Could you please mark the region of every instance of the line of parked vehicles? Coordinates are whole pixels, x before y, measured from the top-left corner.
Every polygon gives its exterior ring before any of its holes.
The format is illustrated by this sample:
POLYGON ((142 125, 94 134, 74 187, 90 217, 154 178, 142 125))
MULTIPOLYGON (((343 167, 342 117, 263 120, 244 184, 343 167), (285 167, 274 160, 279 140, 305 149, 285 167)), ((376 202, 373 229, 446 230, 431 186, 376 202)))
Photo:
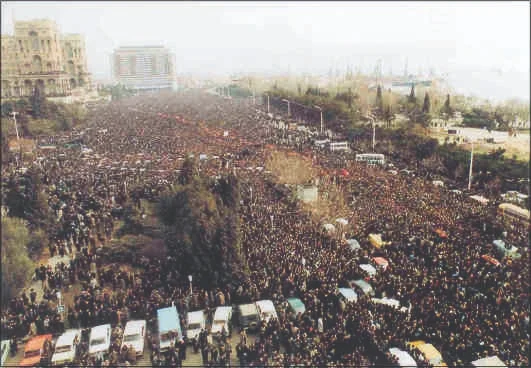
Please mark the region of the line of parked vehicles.
MULTIPOLYGON (((18 364, 22 367, 48 365, 59 366, 74 363, 79 352, 78 347, 84 337, 82 329, 69 329, 59 336, 55 343, 55 348, 52 344, 53 336, 50 334, 35 336, 26 343, 23 360, 18 364)), ((254 331, 258 329, 262 321, 267 322, 272 319, 278 317, 274 303, 270 300, 261 300, 254 303, 243 304, 235 307, 221 306, 216 308, 212 320, 210 332, 214 338, 221 338, 223 334, 230 336, 232 331, 233 312, 237 324, 243 329, 254 331)), ((157 334, 160 352, 164 352, 169 350, 172 343, 185 337, 189 343, 197 338, 202 329, 207 329, 207 317, 204 310, 187 312, 185 330, 181 325, 178 311, 174 305, 157 310, 157 334)), ((371 285, 365 279, 351 281, 351 287, 344 287, 338 288, 337 296, 340 304, 354 302, 358 299, 358 292, 369 295, 375 303, 380 303, 392 306, 403 312, 408 312, 404 307, 400 308, 400 303, 394 299, 380 298, 374 298, 374 291, 371 285)), ((137 356, 143 356, 146 339, 147 320, 133 320, 127 322, 123 332, 121 349, 133 347, 137 356)), ((96 326, 91 328, 88 334, 88 356, 95 356, 102 355, 108 352, 112 343, 112 329, 110 324, 96 326)), ((294 315, 305 312, 306 308, 301 299, 293 297, 286 300, 286 305, 289 311, 294 315)), ((399 357, 399 365, 406 363, 410 366, 415 360, 406 352, 395 348, 390 350, 391 354, 399 357)), ((439 364, 444 363, 440 354, 430 345, 423 356, 439 364)), ((417 349, 427 343, 421 342, 413 342, 417 349)))

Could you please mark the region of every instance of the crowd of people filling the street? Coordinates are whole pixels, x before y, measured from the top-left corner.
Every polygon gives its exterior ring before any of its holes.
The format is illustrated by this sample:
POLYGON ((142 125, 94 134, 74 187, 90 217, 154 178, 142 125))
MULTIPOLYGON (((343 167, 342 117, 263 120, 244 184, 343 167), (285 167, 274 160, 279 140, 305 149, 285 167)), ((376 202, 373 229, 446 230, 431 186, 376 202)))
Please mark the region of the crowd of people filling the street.
MULTIPOLYGON (((147 320, 147 345, 152 366, 184 366, 188 359, 186 346, 190 343, 204 366, 325 366, 346 367, 379 366, 398 362, 388 351, 393 347, 410 351, 420 367, 436 366, 407 343, 422 340, 436 346, 448 366, 463 367, 475 360, 496 355, 508 366, 529 366, 529 252, 523 251, 520 259, 500 258, 491 242, 501 237, 494 205, 484 205, 418 177, 391 174, 383 168, 354 161, 353 155, 317 150, 313 144, 314 135, 298 132, 287 133, 260 105, 198 92, 141 95, 114 102, 90 112, 87 125, 73 131, 68 137, 43 137, 38 144, 56 149, 38 149, 33 162, 24 162, 24 171, 15 161, 2 167, 3 192, 21 190, 21 198, 35 198, 34 187, 20 183, 38 180, 57 225, 55 234, 49 234, 49 256, 67 257, 69 261, 36 266, 34 279, 42 284, 43 296, 40 301, 32 288, 11 300, 1 317, 2 339, 10 339, 13 355, 23 338, 50 333, 57 336, 67 329, 86 329, 108 323, 113 329, 111 348, 103 355, 89 355, 86 341, 80 342, 76 366, 119 366, 136 363, 136 353, 121 348, 121 333, 129 320, 147 320), (164 258, 139 256, 124 261, 128 267, 109 260, 100 254, 112 237, 128 200, 142 211, 144 201, 153 202, 177 180, 182 163, 192 153, 197 160, 200 175, 212 177, 234 173, 243 184, 240 210, 242 254, 249 272, 236 274, 232 283, 206 290, 194 284, 191 296, 188 276, 175 267, 173 255, 164 258), (333 230, 325 229, 275 183, 271 173, 263 169, 270 147, 308 159, 319 173, 319 191, 333 186, 353 200, 344 216, 346 225, 335 223, 333 230), (177 335, 168 351, 160 351, 157 330, 157 310, 175 305, 185 332, 187 328, 187 312, 204 310, 210 322, 216 307, 253 303, 260 300, 273 300, 278 316, 260 321, 255 331, 240 327, 213 337, 205 326, 193 341, 177 335), (59 292, 66 293, 76 283, 82 285, 63 315, 55 307, 59 292), (306 310, 295 314, 289 307, 287 298, 300 298, 306 310), (352 288, 355 292, 354 301, 343 297, 339 288, 352 288), (376 247, 369 239, 369 234, 381 234, 383 245, 376 247), (352 282, 360 279, 372 287, 369 292, 352 282), (377 302, 383 299, 399 301, 395 306, 377 302), (356 238, 360 247, 349 247, 348 239, 356 238), (359 266, 374 264, 374 274, 359 266), (376 256, 386 261, 385 266, 375 263, 376 256), (484 259, 483 254, 499 260, 495 263, 484 259)), ((505 234, 505 241, 528 251, 528 227, 515 225, 505 234)))

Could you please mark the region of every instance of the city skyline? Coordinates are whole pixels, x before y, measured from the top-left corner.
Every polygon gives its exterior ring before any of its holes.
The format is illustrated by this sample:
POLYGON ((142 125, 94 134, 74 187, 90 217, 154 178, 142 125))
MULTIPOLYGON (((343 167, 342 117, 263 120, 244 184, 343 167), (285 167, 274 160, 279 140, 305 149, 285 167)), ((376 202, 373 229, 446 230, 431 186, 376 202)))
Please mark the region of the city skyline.
MULTIPOLYGON (((409 73, 416 74, 421 71, 426 75, 431 67, 439 74, 462 75, 466 78, 472 71, 494 75, 492 86, 475 87, 467 93, 479 94, 474 89, 506 88, 505 97, 529 98, 529 3, 491 3, 399 2, 306 3, 230 2, 106 3, 104 9, 101 3, 78 2, 66 3, 49 2, 27 3, 2 2, 2 33, 12 34, 14 20, 28 20, 38 18, 49 18, 57 22, 64 33, 83 33, 86 39, 89 69, 95 78, 111 78, 110 56, 116 47, 152 44, 166 46, 176 54, 176 74, 228 75, 234 73, 325 73, 331 68, 344 72, 349 65, 366 73, 371 73, 379 59, 384 73, 402 74, 407 61, 409 73), (126 8, 128 17, 122 17, 126 8)), ((490 97, 492 91, 484 91, 483 96, 490 97)))

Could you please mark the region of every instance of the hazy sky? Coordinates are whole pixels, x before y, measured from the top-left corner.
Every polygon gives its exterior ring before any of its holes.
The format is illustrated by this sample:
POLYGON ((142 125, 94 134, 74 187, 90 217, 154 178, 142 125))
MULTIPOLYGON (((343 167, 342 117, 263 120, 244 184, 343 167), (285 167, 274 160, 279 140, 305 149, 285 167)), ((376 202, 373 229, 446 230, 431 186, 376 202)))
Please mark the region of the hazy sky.
POLYGON ((57 22, 62 32, 85 34, 89 68, 95 77, 110 77, 110 55, 115 47, 123 45, 156 44, 166 45, 176 53, 177 71, 185 73, 227 73, 239 71, 269 71, 322 72, 335 65, 343 72, 348 63, 371 72, 377 59, 382 58, 384 72, 403 73, 406 57, 409 72, 427 71, 432 66, 438 72, 499 69, 505 72, 521 75, 514 81, 523 85, 515 87, 529 94, 530 38, 529 2, 274 2, 19 2, 2 2, 2 33, 13 34, 12 18, 19 20, 50 18, 57 22))

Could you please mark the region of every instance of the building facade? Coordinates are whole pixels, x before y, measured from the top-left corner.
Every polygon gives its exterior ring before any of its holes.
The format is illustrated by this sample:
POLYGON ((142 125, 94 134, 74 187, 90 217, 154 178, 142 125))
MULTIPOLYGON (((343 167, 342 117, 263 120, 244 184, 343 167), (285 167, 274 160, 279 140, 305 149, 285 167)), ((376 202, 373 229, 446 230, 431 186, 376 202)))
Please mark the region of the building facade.
POLYGON ((51 20, 45 20, 19 21, 15 22, 14 35, 1 35, 1 94, 2 98, 30 97, 37 86, 46 96, 53 97, 70 95, 73 89, 81 87, 90 89, 90 76, 88 72, 84 38, 78 34, 61 34, 56 23, 51 20))
POLYGON ((166 48, 162 46, 146 46, 136 47, 132 46, 130 47, 121 47, 115 50, 112 59, 112 68, 114 81, 134 90, 149 90, 172 89, 176 89, 175 66, 175 62, 174 55, 166 48))

